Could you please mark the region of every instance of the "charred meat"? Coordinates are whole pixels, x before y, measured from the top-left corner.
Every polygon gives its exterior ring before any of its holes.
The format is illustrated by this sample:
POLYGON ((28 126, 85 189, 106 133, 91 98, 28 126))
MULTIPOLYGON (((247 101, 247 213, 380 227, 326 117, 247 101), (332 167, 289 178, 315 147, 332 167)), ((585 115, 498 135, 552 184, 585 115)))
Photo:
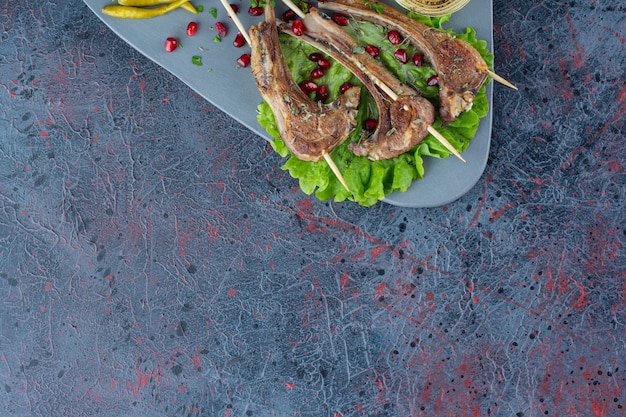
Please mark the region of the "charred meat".
POLYGON ((327 104, 312 101, 301 89, 293 79, 280 48, 278 33, 273 8, 266 7, 266 20, 249 29, 252 53, 251 66, 260 94, 273 111, 280 134, 287 147, 297 158, 308 161, 318 161, 346 140, 355 127, 360 97, 360 88, 354 87, 348 90, 331 103, 327 104))

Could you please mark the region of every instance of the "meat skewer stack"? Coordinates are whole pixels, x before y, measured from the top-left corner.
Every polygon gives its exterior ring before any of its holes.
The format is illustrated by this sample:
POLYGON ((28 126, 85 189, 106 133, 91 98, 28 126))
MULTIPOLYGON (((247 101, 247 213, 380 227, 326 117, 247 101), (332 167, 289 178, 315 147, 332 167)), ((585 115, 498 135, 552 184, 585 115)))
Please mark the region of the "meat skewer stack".
MULTIPOLYGON (((297 158, 307 161, 317 161, 324 158, 344 187, 349 191, 347 184, 328 153, 347 139, 354 127, 358 109, 360 88, 352 87, 330 104, 314 103, 293 80, 280 49, 274 9, 267 4, 265 20, 247 32, 226 0, 220 0, 252 48, 252 71, 262 96, 272 109, 282 138, 286 146, 297 158)), ((307 15, 290 0, 283 0, 304 22, 306 30, 298 38, 325 52, 353 73, 370 92, 378 108, 379 122, 375 132, 369 137, 359 142, 350 143, 349 147, 356 155, 365 156, 372 160, 389 159, 408 151, 430 133, 452 153, 465 162, 457 150, 433 127, 434 109, 429 101, 418 95, 417 91, 403 84, 376 60, 366 54, 355 54, 356 43, 343 29, 320 15, 314 7, 307 15)), ((422 50, 440 76, 439 108, 443 123, 454 121, 461 112, 471 108, 473 98, 488 76, 513 88, 514 86, 490 71, 479 53, 468 44, 452 37, 448 33, 421 25, 394 9, 375 2, 375 10, 355 0, 340 0, 324 4, 325 9, 361 18, 404 33, 407 39, 422 50), (463 67, 453 64, 462 60, 463 67)), ((295 36, 285 24, 280 24, 280 30, 295 36)))

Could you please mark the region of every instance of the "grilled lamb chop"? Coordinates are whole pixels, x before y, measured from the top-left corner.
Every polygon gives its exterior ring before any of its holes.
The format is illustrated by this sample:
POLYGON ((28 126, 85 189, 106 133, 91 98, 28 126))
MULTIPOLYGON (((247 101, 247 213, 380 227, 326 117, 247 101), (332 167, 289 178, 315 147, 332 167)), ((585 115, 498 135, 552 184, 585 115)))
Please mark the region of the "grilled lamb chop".
POLYGON ((390 29, 398 30, 416 47, 422 51, 438 73, 439 79, 439 111, 444 124, 454 121, 462 112, 471 108, 475 95, 487 78, 488 67, 477 50, 464 41, 455 38, 445 32, 423 25, 391 7, 375 1, 364 3, 360 0, 336 0, 323 3, 320 7, 330 11, 341 13, 375 23, 390 29), (369 5, 376 5, 375 10, 369 5))
POLYGON ((371 160, 380 160, 393 158, 408 151, 424 139, 428 134, 428 128, 434 120, 434 108, 428 101, 420 96, 400 96, 387 109, 389 121, 391 128, 385 131, 380 129, 374 134, 359 142, 353 142, 349 144, 349 149, 358 156, 366 156, 371 160))
POLYGON ((312 101, 295 82, 289 71, 280 48, 273 7, 265 7, 266 20, 250 28, 249 32, 251 40, 251 68, 261 96, 272 108, 281 137, 287 147, 297 158, 307 161, 317 161, 323 158, 325 153, 329 153, 345 140, 356 126, 356 119, 360 97, 360 88, 352 87, 330 104, 312 101))

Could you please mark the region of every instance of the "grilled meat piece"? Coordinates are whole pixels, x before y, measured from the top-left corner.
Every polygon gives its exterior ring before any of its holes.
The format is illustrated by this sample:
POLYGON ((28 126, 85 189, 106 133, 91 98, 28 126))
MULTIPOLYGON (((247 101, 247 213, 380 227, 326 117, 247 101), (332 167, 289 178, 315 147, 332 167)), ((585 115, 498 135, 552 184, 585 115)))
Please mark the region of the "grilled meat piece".
POLYGON ((379 130, 373 135, 359 142, 353 142, 349 144, 349 149, 358 156, 366 156, 372 160, 390 159, 408 151, 424 139, 428 134, 428 128, 434 121, 435 113, 432 104, 420 96, 400 96, 387 109, 390 128, 386 130, 379 130))
POLYGON ((360 0, 336 0, 319 4, 321 8, 376 23, 389 29, 397 30, 426 56, 437 72, 439 77, 439 111, 444 124, 454 121, 462 112, 471 108, 475 95, 487 78, 488 66, 476 49, 464 41, 455 38, 446 32, 429 27, 414 20, 390 6, 378 2, 372 1, 365 3, 360 0), (375 8, 369 7, 375 4, 375 8))
POLYGON ((312 101, 295 82, 285 62, 280 46, 273 8, 266 7, 266 20, 250 28, 249 32, 251 40, 251 66, 260 94, 273 110, 281 137, 287 147, 297 158, 307 161, 317 161, 323 158, 324 153, 330 153, 347 138, 355 127, 360 97, 360 87, 352 87, 330 104, 312 101))

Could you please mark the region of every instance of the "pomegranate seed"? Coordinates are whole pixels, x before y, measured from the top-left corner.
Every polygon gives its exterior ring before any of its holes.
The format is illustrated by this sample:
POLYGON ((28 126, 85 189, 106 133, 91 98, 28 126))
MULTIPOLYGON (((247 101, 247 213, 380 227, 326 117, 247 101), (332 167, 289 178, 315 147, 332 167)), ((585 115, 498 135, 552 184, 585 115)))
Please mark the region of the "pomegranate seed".
POLYGON ((219 36, 222 38, 226 37, 228 31, 227 28, 224 23, 220 22, 216 22, 214 26, 219 36))
POLYGON ((317 102, 318 101, 324 101, 327 99, 329 95, 328 88, 326 85, 322 84, 323 85, 318 86, 316 97, 317 102))
POLYGON ((337 25, 342 26, 346 26, 349 24, 349 20, 348 19, 345 15, 340 14, 336 14, 332 16, 332 19, 337 25))
POLYGON ((363 126, 366 130, 371 131, 372 131, 376 130, 378 123, 379 122, 375 119, 367 119, 363 122, 363 126))
POLYGON ((404 64, 406 64, 408 61, 408 57, 407 53, 404 49, 400 48, 394 52, 394 57, 400 62, 404 64))
POLYGON ((290 22, 296 19, 296 14, 293 10, 289 9, 288 10, 284 12, 282 16, 282 20, 285 22, 290 22))
POLYGON ((318 85, 314 82, 311 80, 304 80, 300 85, 300 87, 304 93, 309 94, 318 90, 318 85))
POLYGON ((231 7, 234 13, 238 13, 239 11, 239 6, 236 4, 230 4, 231 7))
POLYGON ((246 43, 246 41, 242 33, 238 33, 236 36, 234 42, 233 40, 233 45, 238 48, 243 47, 246 43))
POLYGON ((311 78, 316 79, 320 78, 324 76, 324 70, 318 67, 311 71, 311 78))
POLYGON ((170 52, 176 50, 179 45, 179 43, 177 39, 172 37, 168 37, 166 40, 164 45, 165 51, 170 52))
POLYGON ((339 90, 341 94, 345 93, 348 90, 354 86, 349 82, 345 82, 342 84, 341 85, 339 90))
POLYGON ((322 58, 318 60, 317 63, 320 68, 325 70, 326 69, 330 68, 331 64, 331 63, 328 59, 324 58, 322 58))
POLYGON ((387 37, 389 41, 390 42, 394 45, 396 45, 400 44, 403 40, 402 35, 396 30, 391 30, 387 33, 387 37))
POLYGON ((373 45, 368 45, 366 46, 365 47, 365 51, 370 55, 373 57, 377 57, 379 54, 379 48, 373 45))
POLYGON ((242 55, 237 59, 237 65, 244 68, 250 65, 251 58, 249 54, 246 53, 242 55))
POLYGON ((319 53, 314 52, 314 53, 309 54, 308 59, 313 62, 319 62, 320 59, 323 59, 323 56, 319 53))
POLYGON ((252 16, 259 16, 263 14, 263 11, 264 13, 263 7, 257 6, 259 7, 250 7, 248 10, 248 14, 252 16))
POLYGON ((297 20, 292 23, 292 29, 293 33, 297 36, 302 36, 304 32, 304 25, 302 20, 297 20))
POLYGON ((421 67, 423 63, 423 58, 419 53, 415 53, 413 56, 413 62, 417 67, 421 67))
POLYGON ((194 36, 196 33, 198 28, 198 24, 197 23, 192 21, 188 24, 187 29, 186 31, 188 36, 194 36))
POLYGON ((438 85, 438 76, 436 75, 432 75, 427 81, 427 85, 431 86, 435 86, 438 85))

